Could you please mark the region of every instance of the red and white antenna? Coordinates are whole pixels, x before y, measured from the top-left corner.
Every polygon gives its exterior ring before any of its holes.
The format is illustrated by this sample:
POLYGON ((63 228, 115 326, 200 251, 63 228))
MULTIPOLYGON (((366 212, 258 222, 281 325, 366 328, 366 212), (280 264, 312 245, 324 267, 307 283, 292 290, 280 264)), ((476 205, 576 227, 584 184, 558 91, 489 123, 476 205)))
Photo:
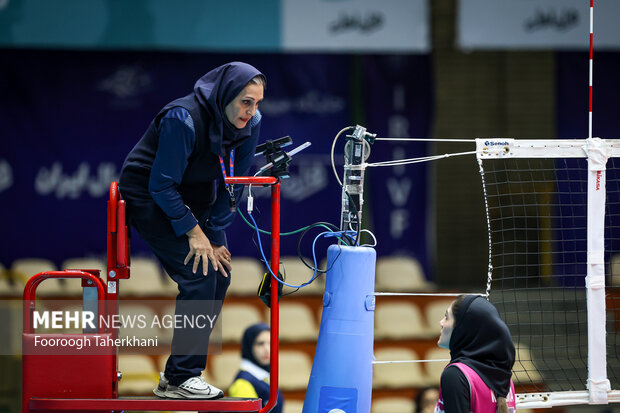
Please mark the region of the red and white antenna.
POLYGON ((593 30, 594 4, 594 0, 590 0, 590 31, 589 40, 590 44, 589 63, 589 118, 588 137, 592 139, 592 101, 593 79, 593 30))

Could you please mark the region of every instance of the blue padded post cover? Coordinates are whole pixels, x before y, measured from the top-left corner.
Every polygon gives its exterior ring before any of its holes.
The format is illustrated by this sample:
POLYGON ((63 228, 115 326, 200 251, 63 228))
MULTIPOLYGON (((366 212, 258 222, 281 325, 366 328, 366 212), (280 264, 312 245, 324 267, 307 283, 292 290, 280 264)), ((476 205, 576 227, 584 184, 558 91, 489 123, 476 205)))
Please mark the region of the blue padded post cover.
POLYGON ((372 368, 374 333, 374 289, 376 252, 373 248, 332 245, 328 249, 326 285, 324 296, 324 307, 314 361, 303 408, 303 413, 369 413, 371 405, 372 383, 372 368))

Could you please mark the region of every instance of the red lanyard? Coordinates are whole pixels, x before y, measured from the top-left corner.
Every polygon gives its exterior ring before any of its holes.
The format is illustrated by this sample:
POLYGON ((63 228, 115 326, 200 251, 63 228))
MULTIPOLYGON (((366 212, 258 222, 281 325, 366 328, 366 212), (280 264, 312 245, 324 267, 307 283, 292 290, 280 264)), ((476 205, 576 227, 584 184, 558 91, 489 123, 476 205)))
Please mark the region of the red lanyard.
MULTIPOLYGON (((229 161, 230 176, 233 177, 234 175, 234 152, 235 150, 233 149, 230 154, 229 161)), ((222 172, 224 179, 227 177, 225 166, 223 158, 219 155, 220 164, 222 172)))
MULTIPOLYGON (((225 186, 229 193, 230 199, 229 203, 231 212, 236 212, 236 201, 234 193, 234 189, 233 184, 227 184, 226 182, 225 186)), ((229 160, 229 164, 230 176, 233 177, 234 175, 234 149, 230 152, 229 160)), ((222 172, 223 178, 226 179, 227 175, 223 158, 219 155, 220 164, 222 172)))

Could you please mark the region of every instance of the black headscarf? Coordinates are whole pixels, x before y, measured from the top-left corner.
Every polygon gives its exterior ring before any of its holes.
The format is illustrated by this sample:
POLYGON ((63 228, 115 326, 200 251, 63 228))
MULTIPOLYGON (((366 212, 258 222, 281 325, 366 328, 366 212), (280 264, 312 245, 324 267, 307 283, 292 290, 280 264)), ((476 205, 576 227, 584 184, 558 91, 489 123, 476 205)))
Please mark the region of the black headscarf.
POLYGON ((201 106, 205 108, 211 116, 212 120, 209 125, 209 136, 212 152, 219 155, 223 155, 222 150, 250 136, 251 130, 249 121, 244 128, 238 129, 229 122, 225 115, 225 107, 239 94, 252 78, 259 75, 265 77, 262 73, 252 66, 242 62, 231 62, 218 67, 205 74, 194 84, 194 93, 201 106))
POLYGON ((261 332, 270 330, 270 327, 266 324, 262 323, 258 323, 251 326, 246 329, 243 335, 242 341, 241 354, 242 358, 250 361, 256 365, 268 371, 269 371, 271 365, 263 365, 254 357, 252 349, 255 341, 257 337, 261 332))
POLYGON ((459 362, 471 367, 492 390, 501 397, 506 397, 510 390, 510 380, 515 359, 515 349, 509 329, 501 318, 496 308, 483 297, 475 295, 467 295, 461 304, 455 317, 455 323, 449 345, 451 357, 451 363, 459 362))

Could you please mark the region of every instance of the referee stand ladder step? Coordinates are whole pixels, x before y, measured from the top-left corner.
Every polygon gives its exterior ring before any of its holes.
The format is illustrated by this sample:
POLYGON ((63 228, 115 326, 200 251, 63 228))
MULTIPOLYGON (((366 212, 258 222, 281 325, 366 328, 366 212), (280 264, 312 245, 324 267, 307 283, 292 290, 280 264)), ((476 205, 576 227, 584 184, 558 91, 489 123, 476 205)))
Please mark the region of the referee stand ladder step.
POLYGON ((88 399, 72 399, 38 398, 34 397, 30 399, 28 411, 41 411, 50 410, 67 412, 72 411, 101 411, 111 412, 134 411, 175 411, 212 412, 258 412, 262 407, 262 399, 221 398, 216 400, 162 399, 154 397, 134 398, 88 399))

